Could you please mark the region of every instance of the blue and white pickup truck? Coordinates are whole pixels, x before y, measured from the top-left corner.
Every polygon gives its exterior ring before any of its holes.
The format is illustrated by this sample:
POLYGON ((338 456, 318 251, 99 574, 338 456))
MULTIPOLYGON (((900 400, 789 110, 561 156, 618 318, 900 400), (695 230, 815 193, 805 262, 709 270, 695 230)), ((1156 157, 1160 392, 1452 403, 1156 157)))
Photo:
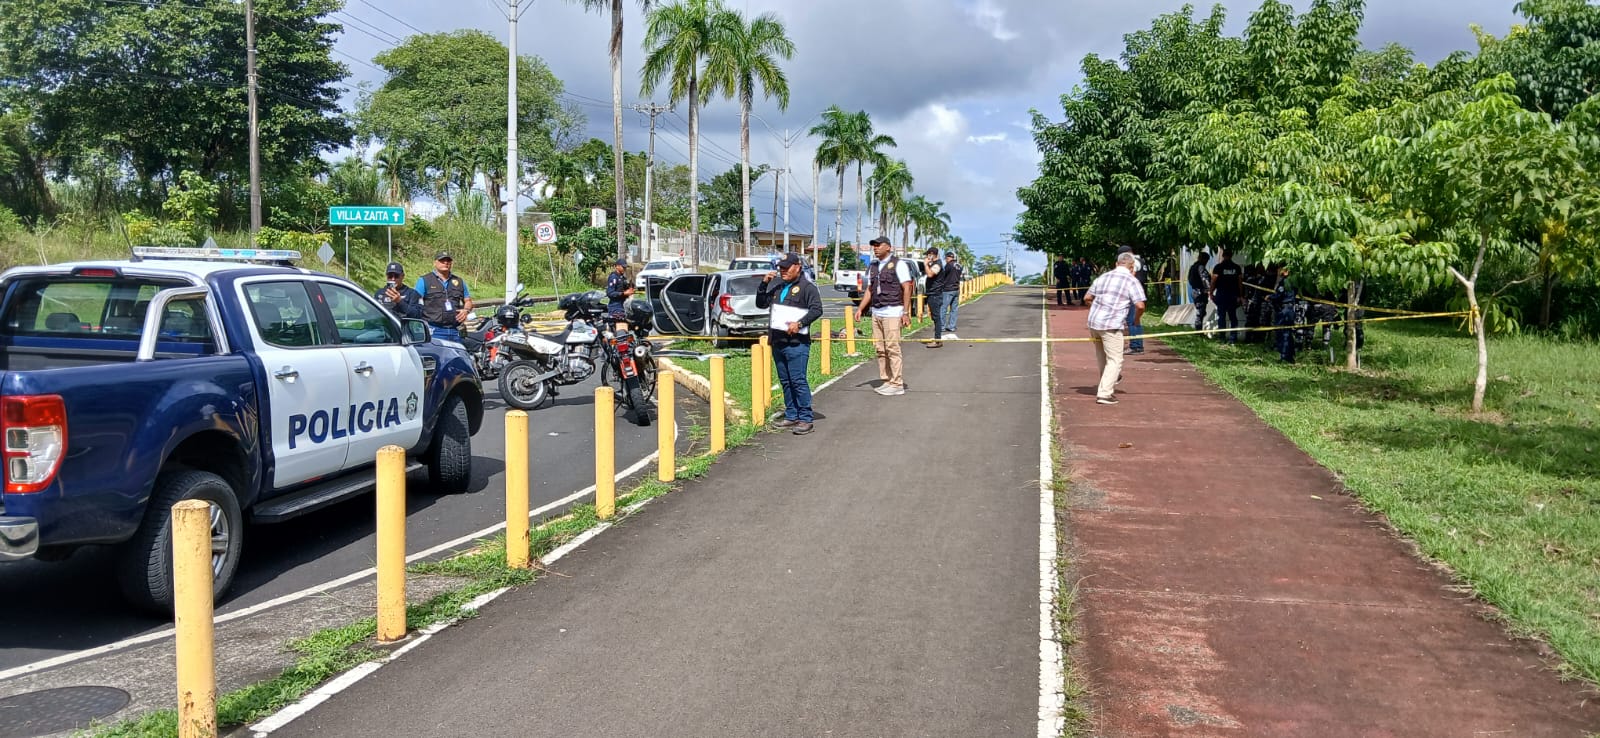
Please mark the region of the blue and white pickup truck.
POLYGON ((432 485, 446 492, 466 491, 471 474, 471 437, 481 426, 484 396, 468 355, 456 344, 430 341, 426 323, 399 320, 347 280, 288 266, 299 254, 289 251, 137 248, 131 260, 11 268, 0 275, 0 430, 4 467, 0 512, 0 560, 63 558, 79 545, 117 544, 118 579, 130 602, 146 610, 171 612, 170 509, 178 500, 203 499, 211 504, 215 595, 225 593, 238 566, 245 521, 280 522, 373 489, 376 450, 389 444, 409 449, 411 469, 426 465, 432 485))

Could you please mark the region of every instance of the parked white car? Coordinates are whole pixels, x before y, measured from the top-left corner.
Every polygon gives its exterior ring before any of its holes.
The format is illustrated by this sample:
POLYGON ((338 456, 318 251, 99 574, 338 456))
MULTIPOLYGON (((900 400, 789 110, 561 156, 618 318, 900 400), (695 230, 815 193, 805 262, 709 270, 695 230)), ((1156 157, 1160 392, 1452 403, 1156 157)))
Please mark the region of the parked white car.
POLYGON ((638 273, 635 280, 635 288, 642 290, 647 286, 646 277, 656 277, 664 279, 669 279, 680 274, 689 273, 690 269, 684 266, 682 260, 676 257, 666 258, 649 262, 638 273))

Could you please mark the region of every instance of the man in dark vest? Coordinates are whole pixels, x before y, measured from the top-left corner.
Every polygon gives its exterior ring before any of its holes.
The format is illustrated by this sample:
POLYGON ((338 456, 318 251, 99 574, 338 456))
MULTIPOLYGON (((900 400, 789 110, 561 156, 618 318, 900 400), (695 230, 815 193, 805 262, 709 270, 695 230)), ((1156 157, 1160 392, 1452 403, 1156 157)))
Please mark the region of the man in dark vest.
POLYGON ((1207 267, 1209 260, 1209 254, 1201 251, 1196 257, 1188 272, 1187 279, 1191 299, 1195 307, 1195 330, 1202 330, 1204 326, 1204 321, 1211 292, 1211 277, 1207 267))
POLYGON ((1213 270, 1212 277, 1213 300, 1217 313, 1217 329, 1224 331, 1219 334, 1219 340, 1225 340, 1231 344, 1237 343, 1238 333, 1231 329, 1239 328, 1237 310, 1240 298, 1244 288, 1244 270, 1234 261, 1232 250, 1225 248, 1213 270))
POLYGON ((942 340, 944 335, 943 301, 949 294, 946 287, 947 275, 944 273, 938 247, 929 247, 924 254, 924 271, 926 275, 925 284, 926 301, 932 318, 934 329, 934 341, 927 345, 931 348, 939 348, 943 346, 942 340))
POLYGON ((1056 285, 1056 301, 1058 306, 1063 306, 1070 303, 1069 289, 1072 285, 1070 262, 1063 256, 1057 256, 1053 266, 1052 275, 1056 285))
POLYGON ((474 304, 467 286, 461 278, 451 273, 453 261, 450 252, 442 251, 436 254, 435 270, 419 278, 415 288, 422 297, 423 317, 432 327, 433 335, 438 338, 460 342, 459 328, 470 316, 474 304))
POLYGON ((947 249, 945 255, 946 259, 942 274, 946 291, 942 306, 943 317, 942 326, 945 338, 955 340, 959 338, 955 331, 964 273, 964 269, 957 260, 956 252, 947 249))
POLYGON ((878 237, 870 241, 876 261, 866 274, 865 292, 858 307, 859 314, 866 315, 871 310, 874 341, 882 383, 875 391, 883 396, 896 396, 905 394, 900 338, 902 330, 910 325, 911 317, 906 310, 907 301, 916 293, 911 268, 902 260, 891 255, 893 249, 888 238, 878 237))

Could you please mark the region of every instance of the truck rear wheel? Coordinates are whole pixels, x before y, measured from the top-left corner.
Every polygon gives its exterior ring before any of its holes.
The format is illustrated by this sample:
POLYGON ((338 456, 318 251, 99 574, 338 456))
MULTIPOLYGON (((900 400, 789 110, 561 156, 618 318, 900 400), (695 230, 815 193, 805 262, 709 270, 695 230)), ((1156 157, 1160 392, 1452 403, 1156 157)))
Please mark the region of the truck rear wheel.
POLYGON ((467 410, 460 396, 451 396, 441 410, 435 430, 435 437, 429 448, 426 460, 431 485, 437 490, 447 493, 462 493, 467 491, 471 478, 471 433, 467 410))
POLYGON ((188 500, 205 500, 211 507, 213 598, 220 598, 227 591, 236 572, 242 544, 243 519, 234 490, 223 478, 210 472, 181 469, 162 473, 158 478, 140 527, 132 539, 123 544, 117 559, 117 580, 126 598, 139 609, 171 616, 173 604, 173 586, 171 508, 178 502, 188 500))

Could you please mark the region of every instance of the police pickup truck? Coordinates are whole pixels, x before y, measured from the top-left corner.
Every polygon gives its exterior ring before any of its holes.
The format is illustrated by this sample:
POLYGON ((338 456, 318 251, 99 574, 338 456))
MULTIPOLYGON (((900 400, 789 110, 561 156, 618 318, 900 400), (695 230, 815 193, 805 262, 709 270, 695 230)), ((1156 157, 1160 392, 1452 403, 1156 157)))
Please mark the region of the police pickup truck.
POLYGON ((210 503, 215 595, 224 594, 238 567, 245 521, 279 522, 370 490, 377 449, 392 444, 408 449, 411 469, 426 467, 433 486, 447 492, 465 492, 470 478, 471 437, 482 425, 482 387, 466 353, 453 343, 431 341, 426 323, 398 320, 347 280, 291 267, 296 251, 135 248, 132 260, 19 267, 0 273, 0 434, 3 438, 3 493, 0 497, 0 560, 59 559, 85 544, 114 544, 120 585, 132 604, 157 613, 171 608, 170 511, 175 502, 197 498, 210 503))

